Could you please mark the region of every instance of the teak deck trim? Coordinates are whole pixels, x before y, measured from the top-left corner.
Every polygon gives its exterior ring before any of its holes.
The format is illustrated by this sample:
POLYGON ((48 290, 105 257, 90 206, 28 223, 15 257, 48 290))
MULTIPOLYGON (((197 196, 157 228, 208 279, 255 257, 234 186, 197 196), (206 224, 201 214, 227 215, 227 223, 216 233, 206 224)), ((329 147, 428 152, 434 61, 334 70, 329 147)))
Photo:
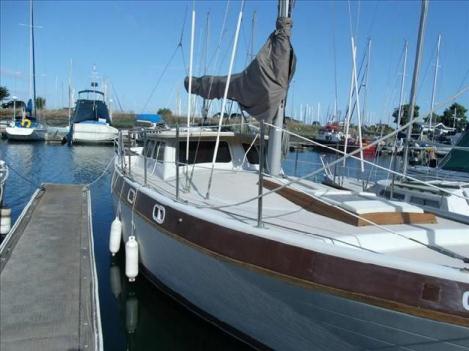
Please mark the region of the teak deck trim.
MULTIPOLYGON (((364 226, 376 224, 381 225, 408 224, 413 224, 436 223, 436 218, 434 214, 428 213, 389 212, 381 213, 370 213, 359 215, 353 215, 346 210, 342 210, 336 206, 327 204, 317 199, 313 196, 304 193, 296 189, 285 187, 275 192, 288 200, 308 211, 352 225, 357 226, 364 226)), ((266 189, 274 190, 284 185, 264 178, 263 185, 266 189)))

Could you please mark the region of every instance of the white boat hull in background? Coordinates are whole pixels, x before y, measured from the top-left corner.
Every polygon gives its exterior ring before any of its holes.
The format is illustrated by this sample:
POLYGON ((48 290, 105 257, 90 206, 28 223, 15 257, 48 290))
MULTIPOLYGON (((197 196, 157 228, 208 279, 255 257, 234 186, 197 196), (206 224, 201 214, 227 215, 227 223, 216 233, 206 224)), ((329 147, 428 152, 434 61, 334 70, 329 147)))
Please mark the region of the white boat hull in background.
POLYGON ((111 126, 105 124, 89 123, 75 123, 73 127, 73 143, 112 143, 116 139, 118 134, 118 130, 111 126))
POLYGON ((7 127, 5 131, 6 136, 9 140, 26 141, 43 141, 46 139, 47 129, 45 128, 24 128, 14 126, 16 127, 7 127))

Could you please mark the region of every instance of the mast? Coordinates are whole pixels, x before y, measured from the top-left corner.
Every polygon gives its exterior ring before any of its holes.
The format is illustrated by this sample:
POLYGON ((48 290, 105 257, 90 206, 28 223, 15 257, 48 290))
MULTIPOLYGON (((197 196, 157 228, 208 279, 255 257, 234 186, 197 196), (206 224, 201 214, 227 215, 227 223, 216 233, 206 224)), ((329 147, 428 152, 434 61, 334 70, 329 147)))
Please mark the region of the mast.
MULTIPOLYGON (((429 128, 431 131, 432 127, 433 115, 434 109, 435 93, 437 80, 439 64, 440 45, 441 39, 441 34, 439 34, 438 37, 437 50, 436 59, 436 63, 435 68, 433 85, 432 89, 431 106, 430 111, 429 128)), ((432 134, 433 136, 433 131, 432 134)))
MULTIPOLYGON (((426 18, 428 10, 428 0, 422 0, 421 7, 421 11, 419 29, 417 45, 413 76, 410 97, 410 102, 409 121, 413 122, 414 118, 414 113, 416 101, 416 95, 418 79, 419 72, 423 50, 424 34, 425 30, 426 18)), ((406 145, 404 154, 404 158, 403 173, 405 178, 407 173, 408 163, 408 151, 410 142, 413 123, 411 122, 407 130, 406 145)))
POLYGON ((192 94, 192 80, 193 58, 194 44, 195 22, 195 9, 193 3, 192 15, 191 36, 190 51, 189 74, 188 102, 187 105, 187 120, 186 143, 186 163, 185 167, 186 181, 186 187, 190 186, 189 185, 188 173, 189 157, 189 145, 190 129, 190 125, 192 94))
POLYGON ((72 59, 70 59, 69 75, 68 86, 68 110, 69 126, 71 122, 71 111, 72 93, 71 85, 72 67, 72 59))
MULTIPOLYGON (((203 47, 205 49, 203 53, 202 52, 203 58, 203 75, 207 75, 207 56, 209 37, 209 20, 210 12, 207 12, 206 16, 205 31, 205 39, 203 47)), ((203 99, 201 111, 204 122, 206 121, 208 114, 208 103, 207 99, 203 99)))
POLYGON ((367 60, 366 67, 364 79, 364 85, 363 83, 364 88, 363 103, 363 107, 362 116, 364 116, 365 120, 365 125, 366 123, 366 117, 368 112, 367 109, 367 101, 368 83, 369 69, 371 57, 371 38, 368 39, 367 60))
POLYGON ((357 110, 358 124, 359 144, 360 150, 361 172, 363 173, 364 171, 363 152, 361 122, 361 116, 360 111, 358 83, 356 71, 356 49, 357 49, 355 43, 353 35, 351 38, 352 50, 352 55, 353 65, 355 69, 353 69, 353 75, 355 90, 355 94, 357 110))
POLYGON ((34 28, 33 5, 33 1, 31 0, 30 3, 30 97, 33 97, 32 103, 33 109, 32 113, 34 118, 36 118, 36 84, 35 80, 36 76, 35 69, 35 60, 34 37, 34 28))
MULTIPOLYGON (((278 108, 277 113, 274 119, 273 123, 276 127, 270 129, 269 138, 268 148, 267 163, 267 169, 268 173, 274 176, 279 176, 281 169, 281 161, 282 139, 282 131, 284 119, 284 107, 285 101, 282 101, 278 108)), ((285 17, 290 17, 291 11, 292 1, 288 0, 278 0, 278 18, 285 17)), ((260 143, 264 142, 262 139, 260 143)))
POLYGON ((401 80, 401 85, 399 101, 399 106, 397 124, 397 129, 398 127, 399 129, 401 120, 402 112, 403 96, 405 79, 406 73, 407 57, 408 49, 408 45, 407 41, 405 41, 404 54, 403 68, 403 72, 401 80))
POLYGON ((247 56, 246 65, 251 61, 254 59, 254 43, 255 27, 256 15, 256 11, 253 11, 251 23, 251 34, 249 50, 247 56))

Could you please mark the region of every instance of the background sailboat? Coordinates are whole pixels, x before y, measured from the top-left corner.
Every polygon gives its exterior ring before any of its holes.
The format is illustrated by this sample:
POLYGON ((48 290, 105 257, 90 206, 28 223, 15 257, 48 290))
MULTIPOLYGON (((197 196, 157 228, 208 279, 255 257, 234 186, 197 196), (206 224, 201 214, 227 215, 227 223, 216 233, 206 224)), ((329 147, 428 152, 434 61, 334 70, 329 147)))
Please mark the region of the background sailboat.
POLYGON ((47 131, 46 127, 38 120, 36 105, 35 59, 34 40, 34 25, 33 2, 32 0, 30 2, 30 90, 29 92, 30 98, 21 119, 22 120, 14 121, 6 128, 5 132, 8 139, 13 140, 42 141, 45 140, 47 131))

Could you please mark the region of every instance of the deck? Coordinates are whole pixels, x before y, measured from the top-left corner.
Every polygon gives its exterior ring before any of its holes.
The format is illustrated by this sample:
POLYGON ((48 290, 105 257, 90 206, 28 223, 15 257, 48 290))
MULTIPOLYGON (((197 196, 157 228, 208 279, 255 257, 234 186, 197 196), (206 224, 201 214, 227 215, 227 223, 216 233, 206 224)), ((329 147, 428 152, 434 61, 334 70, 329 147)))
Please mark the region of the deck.
POLYGON ((88 189, 80 185, 46 184, 36 191, 15 225, 0 247, 0 347, 1 351, 18 350, 102 350, 102 339, 96 269, 94 259, 90 193, 88 189))
MULTIPOLYGON (((270 229, 263 234, 272 238, 277 237, 294 245, 308 248, 318 241, 338 247, 342 246, 357 250, 362 249, 366 252, 381 253, 380 257, 393 261, 404 259, 420 263, 463 268, 468 268, 467 264, 417 243, 413 239, 429 245, 436 245, 455 252, 466 257, 469 256, 469 242, 467 238, 469 228, 464 224, 437 217, 436 223, 420 224, 399 224, 375 226, 371 225, 359 227, 316 213, 308 211, 277 193, 272 193, 263 199, 263 221, 265 229, 270 229)), ((210 172, 209 168, 197 167, 191 179, 191 188, 189 192, 184 191, 185 180, 183 170, 180 170, 180 201, 207 208, 202 211, 212 216, 221 222, 239 222, 233 225, 247 225, 255 228, 257 224, 257 201, 243 202, 256 197, 258 190, 258 175, 254 172, 230 170, 215 170, 209 201, 205 197, 210 172), (238 203, 243 203, 236 206, 224 207, 217 211, 217 206, 224 206, 238 203)), ((173 178, 165 181, 148 171, 147 188, 152 188, 170 198, 174 198, 175 190, 175 182, 173 178)), ((318 193, 323 200, 340 191, 319 183, 303 182, 309 184, 308 189, 298 184, 293 187, 306 192, 318 193)), ((133 164, 130 176, 140 184, 144 183, 143 171, 139 165, 133 164)))

